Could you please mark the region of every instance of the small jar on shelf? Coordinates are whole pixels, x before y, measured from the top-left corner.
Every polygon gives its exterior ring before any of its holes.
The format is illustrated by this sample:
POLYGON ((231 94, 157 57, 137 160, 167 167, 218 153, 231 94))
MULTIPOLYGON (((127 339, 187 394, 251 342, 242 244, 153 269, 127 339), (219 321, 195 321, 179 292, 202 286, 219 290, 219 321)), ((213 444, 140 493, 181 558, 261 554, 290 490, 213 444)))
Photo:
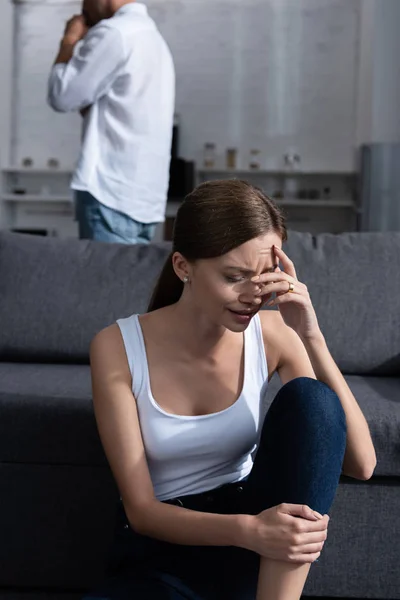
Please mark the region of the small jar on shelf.
POLYGON ((204 151, 203 160, 204 168, 208 169, 212 169, 215 168, 216 151, 216 147, 214 143, 205 143, 204 146, 204 151))
POLYGON ((331 190, 330 186, 327 186, 323 188, 323 200, 324 198, 326 200, 331 199, 331 190))
POLYGON ((227 148, 226 153, 226 167, 227 169, 231 169, 233 170, 237 168, 237 149, 235 148, 227 148))
POLYGON ((249 170, 259 170, 261 165, 260 164, 260 157, 261 153, 260 150, 256 149, 252 149, 251 148, 250 153, 249 170))
POLYGON ((296 171, 300 165, 300 155, 291 148, 284 156, 284 162, 286 174, 284 181, 284 193, 285 199, 289 200, 293 200, 298 198, 298 180, 296 175, 296 171))
POLYGON ((292 150, 291 150, 284 154, 284 164, 285 168, 287 171, 291 171, 298 170, 300 167, 300 155, 296 152, 292 150))

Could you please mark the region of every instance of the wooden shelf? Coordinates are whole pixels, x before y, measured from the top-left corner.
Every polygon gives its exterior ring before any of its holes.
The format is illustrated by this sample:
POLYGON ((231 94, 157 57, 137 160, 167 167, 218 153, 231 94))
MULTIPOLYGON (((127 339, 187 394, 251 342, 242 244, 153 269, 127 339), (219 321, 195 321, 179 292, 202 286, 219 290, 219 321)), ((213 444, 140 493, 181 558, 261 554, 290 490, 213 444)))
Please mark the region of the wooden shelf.
MULTIPOLYGON (((292 199, 294 200, 272 198, 275 203, 279 206, 287 207, 306 208, 356 208, 355 203, 350 200, 337 198, 329 199, 310 200, 304 199, 306 200, 292 199)), ((167 201, 166 216, 172 216, 175 214, 181 203, 179 202, 170 202, 167 201)))
POLYGON ((238 169, 216 168, 211 169, 197 169, 197 174, 200 175, 223 174, 238 175, 251 175, 269 177, 290 177, 313 176, 324 176, 328 177, 332 176, 339 177, 352 177, 358 174, 354 171, 303 171, 299 170, 295 171, 285 170, 274 170, 252 169, 238 169))
MULTIPOLYGON (((291 171, 287 170, 245 169, 237 169, 217 168, 210 169, 200 168, 196 170, 198 175, 220 174, 243 175, 270 176, 321 176, 350 177, 358 175, 356 171, 333 171, 319 170, 309 171, 303 170, 291 171)), ((72 175, 74 171, 73 167, 69 169, 64 168, 28 167, 13 167, 3 167, 0 172, 14 174, 31 175, 72 175)))
MULTIPOLYGON (((337 199, 303 200, 273 199, 277 205, 285 207, 308 208, 355 208, 355 204, 349 200, 337 199)), ((0 199, 6 202, 69 202, 73 203, 73 196, 60 195, 20 194, 3 194, 0 199)), ((168 201, 166 207, 167 216, 171 216, 175 214, 181 203, 168 201)))
POLYGON ((58 195, 53 194, 53 195, 27 194, 6 194, 1 194, 0 198, 2 201, 9 202, 48 202, 66 202, 73 203, 73 196, 67 196, 62 194, 58 195))
POLYGON ((355 204, 350 200, 334 199, 306 200, 294 200, 276 199, 272 198, 277 205, 286 207, 285 206, 305 208, 354 208, 355 204))
POLYGON ((35 175, 64 175, 62 176, 72 175, 74 171, 73 169, 55 168, 37 167, 6 167, 1 169, 1 172, 7 174, 35 175))

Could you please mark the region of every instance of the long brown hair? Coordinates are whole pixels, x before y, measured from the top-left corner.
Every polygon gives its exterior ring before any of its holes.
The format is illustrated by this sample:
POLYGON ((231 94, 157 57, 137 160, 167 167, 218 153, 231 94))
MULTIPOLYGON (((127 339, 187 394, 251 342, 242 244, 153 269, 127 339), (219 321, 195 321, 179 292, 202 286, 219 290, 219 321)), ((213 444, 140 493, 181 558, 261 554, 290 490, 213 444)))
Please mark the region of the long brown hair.
POLYGON ((173 269, 172 258, 173 252, 180 252, 190 263, 202 259, 219 257, 250 240, 270 232, 278 233, 284 243, 287 239, 287 231, 283 212, 262 190, 243 180, 216 180, 203 183, 193 190, 185 199, 178 210, 174 226, 172 251, 165 264, 157 282, 148 308, 148 312, 176 303, 183 292, 183 283, 173 269))

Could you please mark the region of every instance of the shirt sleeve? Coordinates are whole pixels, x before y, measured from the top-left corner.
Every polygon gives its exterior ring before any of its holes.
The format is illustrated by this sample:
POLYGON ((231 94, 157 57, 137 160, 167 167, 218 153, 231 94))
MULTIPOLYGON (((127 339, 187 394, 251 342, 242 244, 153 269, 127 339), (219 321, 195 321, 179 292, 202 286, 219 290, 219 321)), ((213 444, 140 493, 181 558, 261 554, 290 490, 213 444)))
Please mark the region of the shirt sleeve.
POLYGON ((122 36, 118 30, 107 25, 100 24, 88 32, 83 41, 76 46, 73 56, 67 64, 55 64, 51 71, 48 83, 48 102, 54 110, 61 112, 77 111, 92 104, 109 90, 117 75, 120 67, 124 61, 124 52, 122 36))

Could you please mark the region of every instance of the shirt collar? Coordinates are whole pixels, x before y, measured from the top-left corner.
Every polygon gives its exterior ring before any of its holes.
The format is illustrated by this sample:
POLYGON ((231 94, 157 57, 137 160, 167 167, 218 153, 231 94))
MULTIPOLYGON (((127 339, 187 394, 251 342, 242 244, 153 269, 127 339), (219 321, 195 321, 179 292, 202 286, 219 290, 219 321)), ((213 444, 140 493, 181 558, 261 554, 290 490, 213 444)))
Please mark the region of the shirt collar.
POLYGON ((124 14, 129 12, 131 13, 136 12, 137 14, 146 15, 148 14, 147 8, 144 4, 134 1, 136 2, 131 2, 122 6, 115 14, 116 15, 124 14))

